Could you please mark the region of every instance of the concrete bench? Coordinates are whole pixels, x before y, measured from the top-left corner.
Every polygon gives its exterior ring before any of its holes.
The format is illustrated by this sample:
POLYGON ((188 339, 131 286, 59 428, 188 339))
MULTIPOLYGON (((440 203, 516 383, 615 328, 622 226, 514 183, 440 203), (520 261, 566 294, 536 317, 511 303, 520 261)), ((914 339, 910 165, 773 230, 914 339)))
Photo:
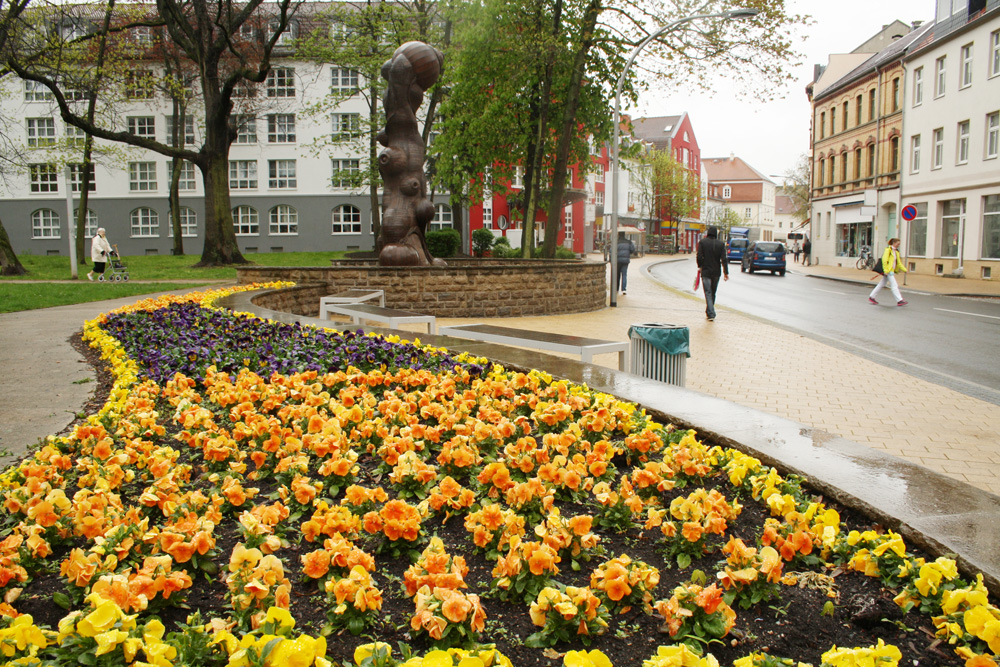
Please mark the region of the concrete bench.
POLYGON ((618 352, 620 370, 627 370, 627 358, 629 342, 620 342, 504 327, 485 324, 470 324, 444 327, 440 328, 440 334, 466 339, 525 347, 549 351, 576 354, 580 355, 581 361, 592 362, 594 354, 618 352))
POLYGON ((428 333, 436 334, 436 317, 429 315, 425 315, 408 311, 364 304, 345 304, 343 305, 329 305, 325 308, 327 313, 334 313, 350 317, 353 324, 359 324, 362 320, 381 323, 390 328, 397 329, 401 324, 414 323, 425 323, 428 327, 428 333))
POLYGON ((384 290, 378 289, 367 289, 353 288, 330 296, 321 297, 319 309, 319 318, 326 320, 329 316, 328 307, 332 305, 343 305, 358 304, 376 299, 379 299, 379 306, 385 306, 385 301, 384 290))

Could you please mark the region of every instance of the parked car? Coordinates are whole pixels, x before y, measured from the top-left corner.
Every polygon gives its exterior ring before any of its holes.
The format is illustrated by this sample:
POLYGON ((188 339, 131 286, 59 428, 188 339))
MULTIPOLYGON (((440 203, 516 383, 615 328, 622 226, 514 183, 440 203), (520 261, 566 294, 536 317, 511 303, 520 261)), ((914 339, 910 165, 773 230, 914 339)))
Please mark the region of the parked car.
POLYGON ((747 238, 738 237, 736 238, 730 238, 727 244, 726 253, 727 251, 727 262, 738 262, 742 261, 745 252, 750 243, 747 238))
POLYGON ((771 241, 757 241, 750 244, 742 258, 741 271, 753 273, 757 270, 768 270, 777 275, 784 276, 786 271, 786 249, 782 243, 771 241))

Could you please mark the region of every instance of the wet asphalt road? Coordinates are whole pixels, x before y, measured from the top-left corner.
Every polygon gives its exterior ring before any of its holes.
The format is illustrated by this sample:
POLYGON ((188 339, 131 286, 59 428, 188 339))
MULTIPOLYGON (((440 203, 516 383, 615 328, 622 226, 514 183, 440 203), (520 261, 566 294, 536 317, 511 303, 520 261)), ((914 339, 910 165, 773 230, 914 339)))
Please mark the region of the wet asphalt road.
MULTIPOLYGON (((883 289, 877 297, 880 306, 869 305, 867 298, 875 282, 864 285, 822 279, 788 272, 784 277, 763 273, 742 273, 738 264, 730 264, 730 280, 721 284, 718 294, 718 304, 767 321, 962 393, 1000 405, 1000 364, 997 347, 1000 342, 1000 301, 922 293, 900 286, 908 306, 897 307, 889 289, 883 289)), ((662 283, 692 293, 692 283, 696 268, 693 259, 658 264, 651 268, 652 275, 662 283)), ((859 277, 868 277, 868 272, 859 272, 859 277)), ((874 382, 866 377, 858 381, 874 382)))

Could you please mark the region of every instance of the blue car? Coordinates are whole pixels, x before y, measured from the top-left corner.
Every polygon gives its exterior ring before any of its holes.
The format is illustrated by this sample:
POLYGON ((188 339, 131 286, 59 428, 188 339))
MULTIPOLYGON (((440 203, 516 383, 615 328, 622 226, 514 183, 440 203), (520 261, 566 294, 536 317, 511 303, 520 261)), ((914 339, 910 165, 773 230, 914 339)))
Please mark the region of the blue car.
POLYGON ((727 262, 738 262, 742 261, 745 252, 750 242, 745 238, 736 237, 729 240, 726 251, 727 253, 727 262))
POLYGON ((752 273, 758 270, 769 271, 773 274, 784 276, 786 271, 785 246, 779 242, 772 242, 758 241, 750 244, 742 258, 741 271, 752 273))

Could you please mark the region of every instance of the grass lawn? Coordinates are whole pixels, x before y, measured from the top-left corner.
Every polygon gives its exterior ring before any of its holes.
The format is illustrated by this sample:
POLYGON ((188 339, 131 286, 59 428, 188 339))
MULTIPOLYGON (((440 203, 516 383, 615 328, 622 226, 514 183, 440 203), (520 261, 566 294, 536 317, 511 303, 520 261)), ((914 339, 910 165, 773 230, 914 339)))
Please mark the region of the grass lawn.
POLYGON ((163 282, 125 283, 102 283, 85 281, 81 282, 51 283, 18 283, 10 281, 0 282, 0 313, 21 311, 126 297, 195 287, 198 285, 163 282))
MULTIPOLYGON (((236 267, 214 268, 193 268, 200 259, 200 253, 182 256, 160 255, 125 256, 123 260, 128 267, 131 281, 216 280, 236 280, 236 267)), ((70 280, 70 261, 68 256, 50 256, 18 255, 22 264, 29 272, 27 276, 5 277, 0 278, 0 284, 21 280, 70 280)), ((291 253, 261 253, 244 255, 250 262, 265 266, 329 266, 330 260, 344 256, 344 252, 295 252, 291 253)), ((92 265, 88 263, 86 268, 81 265, 78 273, 83 282, 87 283, 85 275, 92 265)))

